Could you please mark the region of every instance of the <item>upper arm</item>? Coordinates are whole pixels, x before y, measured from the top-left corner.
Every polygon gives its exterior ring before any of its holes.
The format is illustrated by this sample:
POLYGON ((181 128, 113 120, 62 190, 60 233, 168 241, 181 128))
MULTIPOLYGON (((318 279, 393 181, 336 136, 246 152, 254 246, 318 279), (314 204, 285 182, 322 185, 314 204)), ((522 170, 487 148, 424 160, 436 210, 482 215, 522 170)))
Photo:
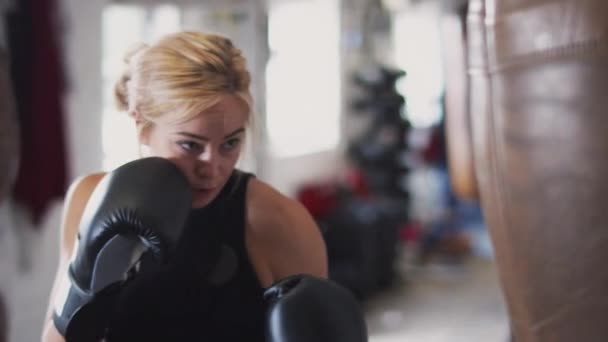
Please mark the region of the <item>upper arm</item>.
POLYGON ((61 225, 60 239, 60 260, 69 260, 72 253, 77 235, 78 228, 82 214, 93 191, 103 176, 103 172, 82 177, 73 182, 67 192, 65 199, 61 225))
POLYGON ((65 197, 60 229, 59 252, 59 263, 57 268, 56 275, 49 301, 47 312, 47 319, 51 317, 53 302, 58 287, 61 279, 66 273, 68 264, 75 246, 80 219, 90 196, 104 174, 102 172, 81 177, 74 181, 70 186, 65 197))
POLYGON ((326 278, 328 272, 326 247, 318 226, 305 207, 298 202, 282 195, 257 180, 253 180, 250 187, 252 195, 248 207, 250 220, 253 232, 256 237, 256 243, 261 251, 265 263, 272 276, 273 282, 294 274, 308 274, 320 277, 326 278))

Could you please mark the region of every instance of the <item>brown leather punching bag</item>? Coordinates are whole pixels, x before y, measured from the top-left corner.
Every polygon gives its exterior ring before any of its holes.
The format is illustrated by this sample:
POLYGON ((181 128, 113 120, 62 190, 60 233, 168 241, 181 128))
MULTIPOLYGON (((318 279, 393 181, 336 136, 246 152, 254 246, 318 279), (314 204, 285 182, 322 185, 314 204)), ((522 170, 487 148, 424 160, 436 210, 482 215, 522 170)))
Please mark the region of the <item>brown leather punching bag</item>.
POLYGON ((451 189, 456 196, 462 199, 478 200, 478 190, 474 166, 473 155, 471 120, 471 112, 467 106, 466 51, 464 45, 466 40, 460 15, 452 15, 443 16, 441 23, 441 31, 444 50, 443 56, 444 60, 445 96, 445 107, 446 145, 451 189))
POLYGON ((468 21, 470 90, 473 113, 472 124, 476 172, 484 214, 492 236, 501 280, 516 342, 608 342, 608 0, 598 0, 475 0, 470 3, 468 21))

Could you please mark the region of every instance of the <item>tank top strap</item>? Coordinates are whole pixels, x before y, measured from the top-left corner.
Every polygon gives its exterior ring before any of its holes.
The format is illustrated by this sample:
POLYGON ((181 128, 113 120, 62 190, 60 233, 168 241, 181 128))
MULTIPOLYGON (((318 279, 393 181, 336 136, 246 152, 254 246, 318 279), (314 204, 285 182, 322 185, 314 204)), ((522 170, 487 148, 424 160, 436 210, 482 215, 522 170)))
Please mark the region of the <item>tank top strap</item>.
POLYGON ((220 233, 222 240, 227 241, 244 242, 244 230, 246 223, 246 197, 249 179, 256 176, 253 174, 239 170, 235 170, 227 183, 218 199, 217 207, 213 209, 220 215, 219 220, 223 224, 220 233))

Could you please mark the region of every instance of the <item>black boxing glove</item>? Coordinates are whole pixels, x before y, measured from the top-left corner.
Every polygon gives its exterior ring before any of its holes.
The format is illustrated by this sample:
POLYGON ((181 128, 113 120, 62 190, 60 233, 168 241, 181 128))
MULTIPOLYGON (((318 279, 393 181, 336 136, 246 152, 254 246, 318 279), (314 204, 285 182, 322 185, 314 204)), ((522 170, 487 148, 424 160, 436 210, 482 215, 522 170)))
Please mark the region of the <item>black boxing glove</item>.
POLYGON ((53 319, 56 329, 69 341, 97 341, 103 337, 114 301, 124 282, 137 274, 137 263, 144 252, 152 254, 157 263, 165 263, 175 248, 191 209, 192 194, 187 179, 175 165, 166 159, 153 157, 130 162, 107 174, 100 182, 92 194, 83 213, 79 228, 77 247, 68 268, 69 283, 64 286, 65 292, 57 297, 53 319))
POLYGON ((366 324, 359 304, 350 292, 333 281, 307 275, 296 275, 281 280, 265 291, 264 296, 269 305, 267 316, 267 342, 361 342, 368 341, 366 324))

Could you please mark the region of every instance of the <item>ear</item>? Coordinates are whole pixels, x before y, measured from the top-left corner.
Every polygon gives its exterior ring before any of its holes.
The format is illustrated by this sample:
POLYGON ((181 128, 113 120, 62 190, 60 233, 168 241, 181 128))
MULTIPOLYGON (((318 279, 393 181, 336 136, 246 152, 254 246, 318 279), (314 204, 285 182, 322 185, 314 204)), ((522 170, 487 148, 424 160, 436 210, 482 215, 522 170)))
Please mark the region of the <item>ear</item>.
POLYGON ((143 118, 140 113, 134 110, 133 110, 129 112, 129 116, 134 119, 135 123, 138 125, 142 123, 143 122, 143 118))
POLYGON ((140 144, 144 145, 145 146, 149 146, 149 142, 150 138, 149 137, 150 127, 146 127, 148 126, 144 127, 138 128, 138 137, 140 144))
POLYGON ((149 131, 148 127, 144 124, 146 120, 137 111, 130 111, 129 116, 133 118, 136 124, 138 139, 139 143, 146 146, 149 145, 149 131))

